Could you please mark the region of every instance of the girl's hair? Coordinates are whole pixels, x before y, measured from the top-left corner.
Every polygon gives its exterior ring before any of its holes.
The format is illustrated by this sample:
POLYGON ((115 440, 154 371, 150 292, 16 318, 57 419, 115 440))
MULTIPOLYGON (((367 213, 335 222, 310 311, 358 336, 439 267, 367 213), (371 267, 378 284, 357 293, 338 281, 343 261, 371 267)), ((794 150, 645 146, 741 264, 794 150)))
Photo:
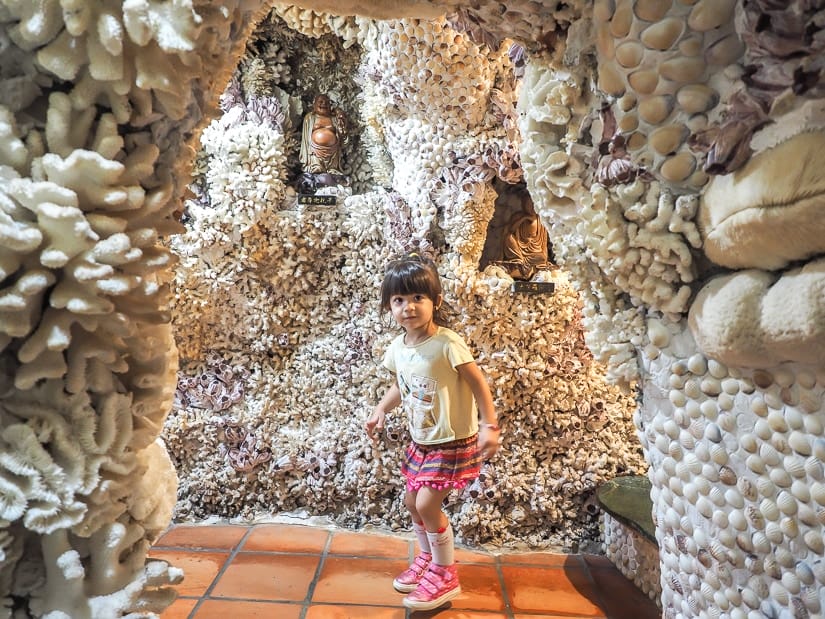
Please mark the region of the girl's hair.
POLYGON ((430 259, 416 253, 412 253, 392 261, 387 265, 381 288, 381 311, 391 311, 390 298, 395 295, 422 294, 431 299, 435 305, 441 295, 442 300, 438 307, 434 307, 433 320, 437 325, 448 326, 450 309, 448 305, 444 302, 441 281, 435 265, 430 259))

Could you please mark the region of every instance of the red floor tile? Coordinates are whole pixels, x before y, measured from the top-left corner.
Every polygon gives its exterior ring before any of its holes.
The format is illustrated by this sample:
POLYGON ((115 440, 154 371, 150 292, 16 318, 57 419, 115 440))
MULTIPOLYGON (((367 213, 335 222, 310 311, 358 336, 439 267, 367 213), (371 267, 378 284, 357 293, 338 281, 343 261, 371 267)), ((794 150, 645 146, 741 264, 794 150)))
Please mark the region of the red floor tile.
POLYGON ((160 614, 161 619, 188 619, 191 612, 199 600, 190 598, 177 598, 173 604, 160 614))
POLYGON ((219 600, 205 600, 194 616, 194 619, 300 619, 302 608, 301 604, 282 604, 270 602, 262 602, 219 600))
POLYGON ((534 565, 548 567, 567 567, 582 568, 586 566, 580 555, 569 555, 545 552, 520 552, 511 554, 501 555, 500 560, 502 565, 534 565))
POLYGON ((509 618, 504 612, 489 612, 453 609, 450 605, 431 611, 410 612, 410 619, 505 619, 509 618))
POLYGON ((319 556, 292 555, 247 554, 238 553, 218 580, 212 592, 212 597, 230 597, 264 601, 302 601, 306 598, 320 558, 319 556))
POLYGON ((456 547, 455 552, 455 559, 459 564, 464 563, 495 563, 496 557, 492 553, 456 547))
POLYGON ((598 604, 599 598, 586 570, 582 568, 547 568, 511 566, 501 565, 507 591, 514 611, 523 613, 570 614, 604 617, 603 611, 598 604))
POLYGON ((409 559, 412 540, 400 537, 373 533, 362 533, 344 530, 334 532, 328 552, 332 554, 366 557, 380 557, 409 559))
POLYGON ((173 566, 183 570, 184 576, 182 583, 174 586, 180 596, 202 596, 212 583, 230 554, 226 553, 202 552, 152 549, 149 554, 150 557, 164 560, 173 566))
POLYGON ((327 529, 299 525, 281 524, 256 525, 241 547, 241 551, 260 551, 306 553, 313 553, 320 554, 326 546, 330 533, 327 529))
POLYGON ((407 560, 345 558, 341 557, 330 557, 326 559, 312 597, 313 602, 339 603, 344 602, 355 604, 390 606, 400 606, 402 595, 393 589, 392 580, 407 567, 407 560))
POLYGON ((308 608, 305 619, 405 619, 405 610, 400 608, 378 607, 337 605, 313 605, 308 608))
POLYGON ((224 549, 229 550, 233 549, 249 529, 243 526, 229 525, 180 525, 172 528, 162 535, 155 545, 157 547, 179 547, 205 549, 224 549))
POLYGON ((466 609, 492 611, 503 611, 505 607, 498 574, 494 565, 473 565, 465 564, 458 567, 459 578, 463 592, 451 602, 454 609, 466 609))

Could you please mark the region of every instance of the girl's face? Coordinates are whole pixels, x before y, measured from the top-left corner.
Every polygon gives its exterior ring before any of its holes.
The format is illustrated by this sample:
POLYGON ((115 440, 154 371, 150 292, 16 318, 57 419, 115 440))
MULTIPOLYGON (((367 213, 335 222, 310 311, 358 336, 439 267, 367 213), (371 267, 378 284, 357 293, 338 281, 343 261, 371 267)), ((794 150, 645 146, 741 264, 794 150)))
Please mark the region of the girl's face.
POLYGON ((434 302, 427 295, 420 293, 411 294, 395 294, 390 297, 390 308, 394 319, 407 333, 430 334, 435 331, 435 324, 433 320, 434 302))

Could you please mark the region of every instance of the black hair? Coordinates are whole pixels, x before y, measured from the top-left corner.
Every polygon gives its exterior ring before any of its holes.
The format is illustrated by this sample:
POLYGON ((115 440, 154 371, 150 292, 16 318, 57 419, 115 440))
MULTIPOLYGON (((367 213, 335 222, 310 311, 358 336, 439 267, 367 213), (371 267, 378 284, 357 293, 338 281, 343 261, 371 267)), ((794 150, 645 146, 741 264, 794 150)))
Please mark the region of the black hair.
POLYGON ((391 311, 390 301, 393 295, 424 294, 434 303, 433 316, 433 323, 442 326, 449 326, 449 319, 450 307, 444 302, 441 281, 436 267, 433 261, 416 253, 412 253, 392 261, 386 267, 385 274, 381 287, 381 311, 391 311), (437 304, 440 296, 441 303, 437 304))

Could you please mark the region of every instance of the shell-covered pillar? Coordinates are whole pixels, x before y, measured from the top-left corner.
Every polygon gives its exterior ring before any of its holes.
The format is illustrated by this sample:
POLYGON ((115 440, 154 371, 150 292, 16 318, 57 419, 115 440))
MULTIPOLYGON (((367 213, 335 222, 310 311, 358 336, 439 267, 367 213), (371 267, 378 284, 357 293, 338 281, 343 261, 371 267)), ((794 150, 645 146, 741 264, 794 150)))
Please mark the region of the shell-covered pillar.
POLYGON ((72 618, 154 617, 175 595, 168 585, 180 579, 180 571, 160 561, 145 562, 148 548, 170 521, 177 485, 175 470, 158 436, 174 394, 177 353, 169 322, 167 276, 175 260, 161 240, 179 228, 173 216, 185 188, 197 128, 210 107, 254 18, 254 3, 130 2, 9 2, 0 3, 0 399, 0 616, 72 618))
POLYGON ((665 617, 820 617, 825 601, 825 477, 823 471, 825 411, 825 229, 822 168, 825 139, 825 92, 823 88, 822 8, 803 2, 667 1, 599 0, 567 29, 563 44, 530 60, 520 103, 524 168, 529 188, 564 266, 574 273, 584 299, 588 344, 616 377, 638 379, 641 391, 637 425, 648 463, 661 568, 661 600, 665 617))

